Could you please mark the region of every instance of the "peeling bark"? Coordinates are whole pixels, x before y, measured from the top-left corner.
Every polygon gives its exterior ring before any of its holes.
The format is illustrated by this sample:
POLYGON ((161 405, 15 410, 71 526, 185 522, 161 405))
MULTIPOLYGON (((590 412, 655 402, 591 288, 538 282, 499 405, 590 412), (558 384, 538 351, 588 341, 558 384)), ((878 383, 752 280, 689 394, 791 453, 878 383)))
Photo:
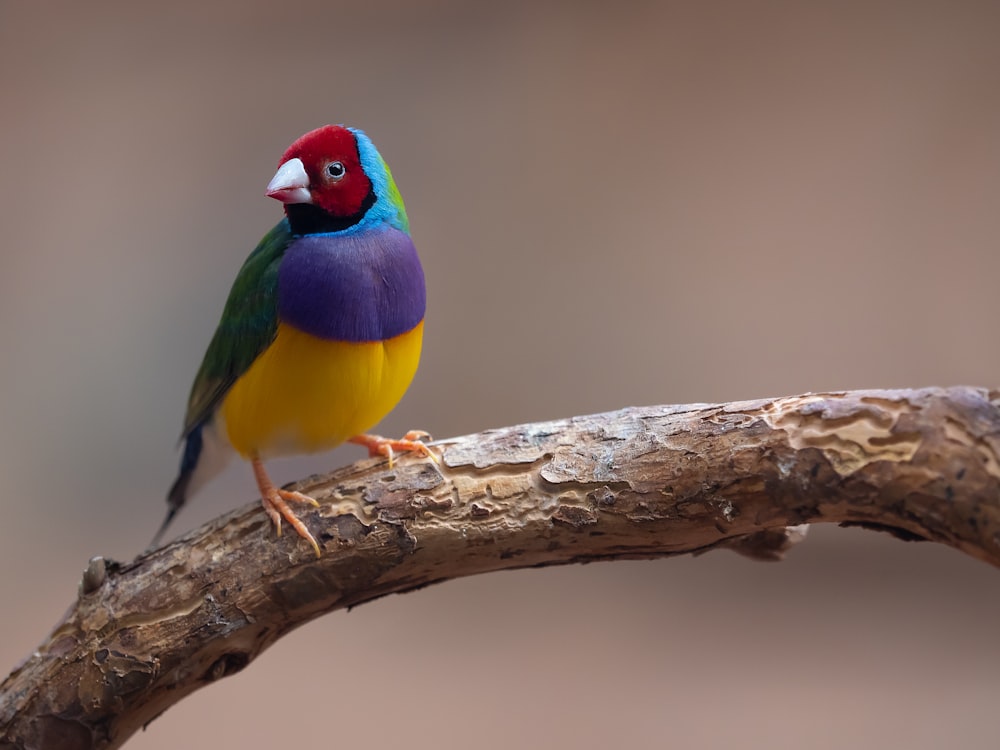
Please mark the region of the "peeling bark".
POLYGON ((117 748, 134 732, 192 691, 240 670, 285 633, 319 615, 439 581, 501 569, 602 560, 651 558, 727 547, 756 558, 777 559, 815 522, 858 524, 946 544, 1000 566, 1000 392, 970 388, 833 393, 727 404, 647 407, 489 431, 438 443, 443 465, 405 457, 391 471, 383 461, 364 461, 294 485, 320 500, 321 507, 301 514, 325 553, 318 561, 307 543, 291 533, 277 540, 258 504, 230 514, 127 564, 93 560, 84 576, 79 597, 49 638, 0 686, 0 748, 117 748))

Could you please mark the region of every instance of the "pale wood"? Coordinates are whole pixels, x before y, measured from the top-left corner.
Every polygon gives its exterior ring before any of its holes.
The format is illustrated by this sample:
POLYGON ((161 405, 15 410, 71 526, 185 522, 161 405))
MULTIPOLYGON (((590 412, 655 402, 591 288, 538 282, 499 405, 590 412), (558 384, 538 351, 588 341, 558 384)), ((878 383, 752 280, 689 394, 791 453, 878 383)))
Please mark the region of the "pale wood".
POLYGON ((371 459, 295 485, 322 502, 319 510, 302 510, 303 519, 324 549, 321 559, 294 533, 277 539, 258 503, 230 514, 128 564, 93 562, 81 586, 81 595, 47 640, 0 686, 0 748, 117 748, 146 723, 194 690, 240 670, 285 633, 319 615, 439 581, 501 569, 615 559, 654 558, 727 546, 755 557, 775 559, 805 534, 803 524, 822 522, 862 524, 910 538, 942 542, 996 566, 1000 561, 1000 392, 972 388, 832 393, 717 405, 656 406, 494 430, 438 443, 441 467, 424 458, 404 458, 392 469, 371 459))

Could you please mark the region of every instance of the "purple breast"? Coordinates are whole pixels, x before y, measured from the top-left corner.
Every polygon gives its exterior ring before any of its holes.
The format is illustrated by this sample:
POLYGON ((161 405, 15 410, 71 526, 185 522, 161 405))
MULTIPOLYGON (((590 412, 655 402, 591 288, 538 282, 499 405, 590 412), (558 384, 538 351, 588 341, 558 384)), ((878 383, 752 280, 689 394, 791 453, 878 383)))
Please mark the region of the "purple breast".
POLYGON ((424 318, 426 298, 423 272, 415 249, 408 235, 395 229, 386 229, 347 235, 309 235, 298 238, 287 248, 279 269, 278 282, 278 311, 281 321, 322 339, 357 342, 382 341, 413 329, 424 318))

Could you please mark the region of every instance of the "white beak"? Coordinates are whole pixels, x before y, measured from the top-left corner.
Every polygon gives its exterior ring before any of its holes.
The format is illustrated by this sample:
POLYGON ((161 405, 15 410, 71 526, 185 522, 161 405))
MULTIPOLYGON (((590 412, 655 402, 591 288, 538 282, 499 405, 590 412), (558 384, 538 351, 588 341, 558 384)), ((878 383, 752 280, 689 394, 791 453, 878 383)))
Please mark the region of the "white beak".
POLYGON ((294 157, 281 165, 268 185, 266 191, 267 196, 274 198, 286 204, 309 204, 313 202, 309 188, 309 178, 300 159, 294 157))

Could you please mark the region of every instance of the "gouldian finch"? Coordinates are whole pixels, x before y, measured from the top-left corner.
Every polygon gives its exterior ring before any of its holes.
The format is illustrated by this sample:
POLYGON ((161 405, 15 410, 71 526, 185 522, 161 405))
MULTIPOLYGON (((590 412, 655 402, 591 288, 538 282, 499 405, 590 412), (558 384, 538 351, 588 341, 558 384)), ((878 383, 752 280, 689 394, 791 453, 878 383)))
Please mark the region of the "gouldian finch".
POLYGON ((234 282, 219 323, 191 389, 182 437, 184 446, 179 475, 168 493, 168 513, 153 545, 189 496, 222 469, 234 452, 251 462, 264 508, 280 535, 283 518, 320 554, 318 543, 288 503, 317 503, 304 494, 274 487, 262 461, 275 456, 327 450, 348 440, 368 447, 370 454, 393 457, 393 450, 416 450, 434 458, 416 432, 394 441, 366 433, 398 403, 414 377, 420 357, 425 309, 424 274, 410 235, 406 210, 389 168, 368 137, 358 129, 329 125, 302 135, 284 154, 265 194, 284 203, 285 216, 261 241, 245 261, 234 282))

